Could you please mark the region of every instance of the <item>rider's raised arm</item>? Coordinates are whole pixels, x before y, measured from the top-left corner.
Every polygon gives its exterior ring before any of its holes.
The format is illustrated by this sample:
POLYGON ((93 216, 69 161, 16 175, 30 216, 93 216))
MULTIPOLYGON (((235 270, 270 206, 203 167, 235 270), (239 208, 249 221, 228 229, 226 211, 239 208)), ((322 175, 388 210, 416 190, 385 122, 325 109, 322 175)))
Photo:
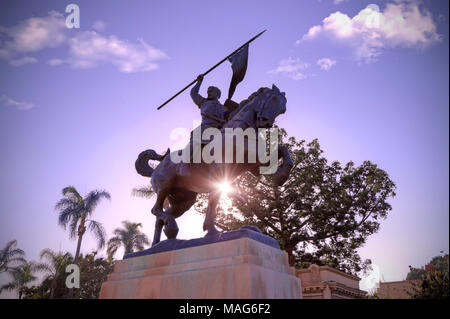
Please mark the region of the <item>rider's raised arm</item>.
POLYGON ((199 94, 199 90, 203 79, 202 75, 197 78, 197 82, 196 84, 191 90, 190 94, 192 99, 196 105, 200 108, 203 103, 205 99, 199 94))

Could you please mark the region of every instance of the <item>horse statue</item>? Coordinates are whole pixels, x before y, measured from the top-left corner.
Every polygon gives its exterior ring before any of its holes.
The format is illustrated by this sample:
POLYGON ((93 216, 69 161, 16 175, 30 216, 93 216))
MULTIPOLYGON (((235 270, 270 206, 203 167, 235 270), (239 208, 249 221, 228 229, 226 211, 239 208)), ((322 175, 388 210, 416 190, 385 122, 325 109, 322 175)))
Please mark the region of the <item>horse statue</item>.
MULTIPOLYGON (((259 168, 264 165, 258 160, 254 163, 248 161, 249 156, 248 141, 246 140, 243 151, 245 160, 242 164, 234 160, 231 164, 224 161, 220 163, 195 163, 189 164, 189 175, 181 174, 179 168, 184 163, 174 163, 171 158, 169 149, 163 156, 150 149, 140 153, 135 164, 137 172, 142 176, 151 177, 152 188, 158 196, 151 211, 156 217, 155 229, 152 247, 160 242, 162 227, 168 239, 175 239, 179 230, 175 219, 181 216, 195 204, 197 193, 209 193, 207 212, 202 229, 207 232, 206 236, 212 236, 220 233, 215 227, 216 210, 221 194, 217 187, 217 183, 225 178, 231 182, 244 172, 249 172, 255 176, 261 175, 259 168), (148 160, 161 161, 155 168, 150 167, 148 160), (163 206, 166 197, 170 205, 165 211, 163 206)), ((242 101, 228 116, 228 120, 221 129, 222 139, 226 128, 239 128, 246 129, 271 128, 277 116, 286 112, 286 101, 285 93, 280 91, 274 84, 271 88, 262 88, 250 95, 248 99, 242 101)), ((293 163, 287 147, 283 145, 278 145, 278 159, 282 159, 281 165, 277 167, 276 171, 273 175, 273 182, 278 186, 282 186, 287 179, 293 163)))

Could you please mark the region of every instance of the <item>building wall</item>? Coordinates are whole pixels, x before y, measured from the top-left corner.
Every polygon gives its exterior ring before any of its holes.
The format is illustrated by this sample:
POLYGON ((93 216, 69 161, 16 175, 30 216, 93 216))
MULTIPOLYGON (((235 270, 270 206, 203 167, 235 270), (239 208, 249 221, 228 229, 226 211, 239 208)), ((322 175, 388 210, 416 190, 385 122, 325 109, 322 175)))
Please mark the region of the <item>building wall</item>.
POLYGON ((403 280, 405 281, 385 282, 380 282, 379 287, 377 290, 378 297, 381 299, 409 299, 408 292, 412 292, 413 284, 418 280, 403 280))
POLYGON ((326 266, 313 265, 306 269, 300 269, 296 271, 296 276, 300 278, 302 282, 303 296, 304 299, 349 299, 366 298, 366 292, 359 290, 359 284, 360 278, 345 273, 333 268, 326 266))

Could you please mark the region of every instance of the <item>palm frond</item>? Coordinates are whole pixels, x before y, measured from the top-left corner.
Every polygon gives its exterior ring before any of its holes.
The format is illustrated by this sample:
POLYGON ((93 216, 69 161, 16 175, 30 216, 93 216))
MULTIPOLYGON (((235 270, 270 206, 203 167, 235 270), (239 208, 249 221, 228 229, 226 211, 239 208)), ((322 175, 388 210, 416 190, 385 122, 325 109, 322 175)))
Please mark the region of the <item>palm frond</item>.
POLYGON ((125 236, 125 234, 126 230, 120 228, 116 228, 113 232, 114 235, 118 237, 122 237, 121 238, 125 236))
POLYGON ((56 203, 55 208, 59 213, 58 220, 59 225, 66 229, 67 225, 75 220, 78 220, 81 216, 84 209, 84 203, 76 190, 72 190, 73 187, 69 186, 62 190, 66 197, 62 198, 56 203), (73 195, 75 191, 77 195, 73 195))
POLYGON ((149 241, 147 236, 141 232, 139 228, 142 227, 142 223, 134 223, 126 220, 122 222, 123 228, 116 228, 113 232, 115 236, 108 243, 108 247, 109 255, 113 254, 117 251, 118 247, 123 246, 125 249, 125 253, 133 252, 135 249, 142 250, 144 249, 144 245, 148 245, 149 241))
POLYGON ((102 198, 106 198, 106 199, 110 200, 111 198, 110 194, 106 191, 102 190, 95 190, 88 193, 84 200, 85 206, 86 211, 90 214, 94 211, 97 206, 102 198))
POLYGON ((81 202, 73 198, 63 197, 55 204, 55 210, 63 210, 67 208, 72 207, 72 208, 78 206, 81 202))
POLYGON ((17 246, 17 240, 10 240, 2 250, 0 250, 0 272, 3 272, 8 270, 9 268, 9 264, 21 263, 25 263, 27 261, 23 258, 25 254, 25 253, 22 249, 16 248, 17 246))
POLYGON ((6 244, 5 248, 0 251, 2 255, 6 252, 10 252, 15 250, 19 250, 24 254, 23 250, 18 249, 16 248, 18 244, 17 240, 11 240, 6 244))
POLYGON ((107 238, 106 232, 102 224, 98 222, 93 220, 89 220, 89 222, 88 229, 93 232, 98 242, 98 248, 101 249, 105 246, 106 240, 106 236, 107 238))
POLYGON ((13 282, 9 282, 11 283, 8 283, 0 287, 0 294, 3 291, 11 291, 15 289, 16 287, 16 286, 13 282))
POLYGON ((136 245, 139 245, 141 250, 143 249, 143 245, 149 245, 149 240, 147 236, 148 235, 143 234, 139 234, 135 236, 135 239, 136 245))
POLYGON ((71 238, 73 239, 77 237, 78 231, 78 222, 80 218, 73 218, 70 223, 69 227, 70 237, 71 238))
POLYGON ((32 268, 33 271, 38 272, 44 271, 45 272, 53 272, 53 267, 50 265, 46 263, 35 263, 32 268))
POLYGON ((45 258, 46 259, 51 262, 53 262, 56 258, 56 253, 50 249, 48 248, 46 248, 41 251, 39 256, 41 260, 45 258))
POLYGON ((153 189, 151 185, 147 185, 149 186, 142 186, 135 188, 132 189, 132 196, 150 199, 151 198, 155 195, 155 191, 153 189))
POLYGON ((83 201, 83 199, 81 195, 79 193, 74 186, 68 186, 64 188, 63 188, 62 192, 63 196, 66 196, 70 198, 70 197, 75 198, 79 201, 83 201))
POLYGON ((115 254, 122 243, 121 238, 117 237, 113 237, 108 240, 107 250, 108 258, 111 259, 112 259, 115 254))

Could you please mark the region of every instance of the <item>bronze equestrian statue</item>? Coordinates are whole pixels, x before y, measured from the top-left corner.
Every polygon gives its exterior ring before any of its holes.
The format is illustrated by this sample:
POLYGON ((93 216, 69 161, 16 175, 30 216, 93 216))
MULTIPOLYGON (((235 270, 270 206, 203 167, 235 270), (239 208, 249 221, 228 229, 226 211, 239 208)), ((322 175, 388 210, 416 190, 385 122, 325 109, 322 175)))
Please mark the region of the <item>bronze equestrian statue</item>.
MULTIPOLYGON (((207 164, 203 162, 199 163, 175 163, 171 160, 170 149, 163 156, 150 149, 140 153, 135 165, 137 171, 141 176, 151 177, 152 188, 157 193, 157 199, 151 211, 156 217, 155 231, 152 246, 160 242, 162 228, 169 240, 177 237, 178 229, 175 219, 181 216, 194 205, 198 193, 209 193, 208 206, 203 228, 207 232, 206 236, 213 236, 220 233, 215 227, 216 209, 221 193, 217 188, 217 183, 225 178, 231 182, 243 173, 248 172, 256 176, 260 175, 260 167, 265 165, 257 160, 255 164, 248 160, 249 155, 248 140, 245 140, 243 147, 244 163, 228 163, 224 162, 207 164), (155 169, 149 165, 148 160, 156 160, 160 162, 155 169), (163 210, 163 204, 166 198, 170 204, 167 210, 163 210)), ((191 92, 191 96, 202 112, 202 124, 221 128, 221 136, 223 140, 226 128, 239 128, 246 129, 271 128, 278 116, 286 112, 286 101, 285 93, 280 91, 274 84, 271 88, 261 88, 239 104, 228 114, 221 116, 221 105, 218 101, 220 90, 210 89, 208 93, 209 100, 198 95, 198 91, 202 78, 198 77, 199 83, 191 92)), ((274 183, 280 187, 287 179, 293 164, 287 146, 278 145, 278 159, 283 159, 273 176, 274 183)), ((222 154, 226 153, 222 149, 222 154)))

